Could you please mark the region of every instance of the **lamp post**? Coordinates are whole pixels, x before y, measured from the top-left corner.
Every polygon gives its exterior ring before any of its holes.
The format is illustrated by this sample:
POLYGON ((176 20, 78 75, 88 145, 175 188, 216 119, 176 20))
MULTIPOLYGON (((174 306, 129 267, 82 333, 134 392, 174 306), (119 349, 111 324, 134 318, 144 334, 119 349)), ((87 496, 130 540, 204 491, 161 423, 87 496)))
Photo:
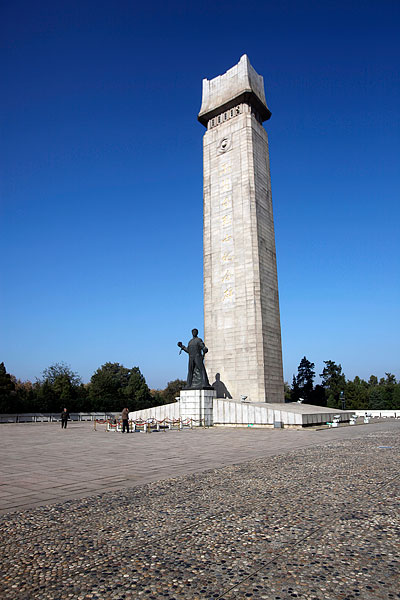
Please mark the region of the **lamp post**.
POLYGON ((342 405, 342 410, 345 410, 345 395, 343 391, 341 391, 340 394, 340 398, 342 405))

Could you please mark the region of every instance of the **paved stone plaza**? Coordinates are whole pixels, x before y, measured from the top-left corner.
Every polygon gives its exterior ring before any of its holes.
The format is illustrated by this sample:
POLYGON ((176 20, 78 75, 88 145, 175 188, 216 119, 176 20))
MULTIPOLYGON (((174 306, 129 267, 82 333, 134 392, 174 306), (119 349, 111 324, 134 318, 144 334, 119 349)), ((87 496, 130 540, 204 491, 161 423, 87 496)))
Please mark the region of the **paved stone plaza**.
POLYGON ((388 421, 326 430, 204 429, 125 435, 105 432, 103 425, 95 433, 90 423, 73 423, 63 432, 58 424, 0 425, 1 451, 0 483, 2 576, 0 583, 0 597, 13 600, 50 599, 217 599, 357 599, 400 599, 400 566, 399 479, 400 421, 388 421))

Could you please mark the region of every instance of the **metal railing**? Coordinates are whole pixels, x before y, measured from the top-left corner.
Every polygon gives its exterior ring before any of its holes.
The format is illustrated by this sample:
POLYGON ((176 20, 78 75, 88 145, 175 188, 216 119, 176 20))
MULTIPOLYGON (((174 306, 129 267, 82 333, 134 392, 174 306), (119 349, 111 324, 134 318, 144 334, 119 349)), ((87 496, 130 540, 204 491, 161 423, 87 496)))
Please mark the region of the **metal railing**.
MULTIPOLYGON (((180 419, 182 418, 174 419, 166 418, 162 420, 157 420, 153 418, 150 418, 146 420, 139 419, 135 420, 129 420, 129 432, 133 433, 138 432, 150 433, 153 431, 157 432, 170 430, 174 429, 179 430, 186 428, 194 429, 192 428, 199 422, 192 418, 180 419)), ((101 420, 100 422, 96 419, 94 423, 94 429, 96 430, 98 424, 105 424, 105 428, 107 432, 114 432, 121 433, 123 429, 123 425, 121 420, 105 421, 101 420)))
MULTIPOLYGON (((0 414, 0 423, 26 423, 49 422, 59 422, 61 419, 61 412, 44 413, 40 413, 22 413, 0 414)), ((71 412, 69 415, 69 421, 87 421, 104 420, 104 421, 117 418, 120 416, 120 412, 71 412)))

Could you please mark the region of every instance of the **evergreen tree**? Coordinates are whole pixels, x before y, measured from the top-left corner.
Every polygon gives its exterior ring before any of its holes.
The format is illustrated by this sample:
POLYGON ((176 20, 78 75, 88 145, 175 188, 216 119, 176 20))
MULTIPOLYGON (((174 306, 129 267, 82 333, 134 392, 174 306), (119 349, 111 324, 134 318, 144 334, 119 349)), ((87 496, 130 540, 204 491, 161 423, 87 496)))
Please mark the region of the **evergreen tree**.
POLYGON ((346 409, 351 410, 369 409, 369 391, 370 387, 368 383, 356 376, 353 381, 347 381, 346 384, 345 389, 346 409))
POLYGON ((132 367, 127 385, 123 391, 128 404, 131 410, 140 410, 152 406, 152 398, 148 387, 145 378, 138 367, 132 367))
POLYGON ((325 396, 325 391, 322 385, 317 384, 314 388, 309 403, 314 405, 321 406, 323 407, 327 405, 326 394, 325 396))
POLYGON ((334 361, 329 360, 324 362, 325 366, 320 376, 322 379, 322 385, 325 391, 327 400, 327 406, 329 407, 341 409, 340 393, 345 391, 345 387, 346 381, 345 376, 342 372, 341 364, 337 365, 334 361))
POLYGON ((3 361, 0 364, 0 413, 11 413, 16 412, 16 398, 15 385, 11 378, 11 375, 7 372, 3 361))
POLYGON ((129 370, 118 363, 107 362, 98 369, 91 378, 89 391, 89 395, 91 402, 92 410, 97 411, 116 411, 121 410, 121 405, 124 399, 122 395, 122 389, 127 385, 129 378, 129 370))
POLYGON ((312 399, 312 395, 314 387, 313 383, 315 376, 315 369, 314 371, 315 364, 310 362, 305 356, 301 360, 298 369, 298 373, 296 378, 296 382, 300 392, 300 396, 306 403, 310 403, 312 399))
POLYGON ((378 379, 375 375, 371 375, 369 379, 368 384, 369 386, 373 386, 378 385, 378 379))
POLYGON ((297 380, 295 375, 293 375, 291 393, 291 398, 290 398, 292 402, 297 402, 300 398, 300 392, 299 387, 297 383, 297 380))
POLYGON ((164 401, 166 404, 176 402, 175 398, 179 396, 180 391, 186 386, 186 380, 177 379, 172 381, 168 382, 167 386, 163 392, 164 401))
POLYGON ((89 390, 89 395, 93 411, 120 411, 125 405, 132 410, 137 410, 151 406, 152 404, 150 391, 143 376, 138 367, 134 367, 129 369, 118 363, 107 362, 95 372, 91 379, 89 390))
POLYGON ((46 413, 51 412, 57 412, 61 411, 58 399, 56 395, 53 387, 49 381, 45 380, 42 382, 38 381, 34 384, 33 389, 34 394, 32 407, 26 412, 42 412, 46 413))
POLYGON ((312 403, 313 399, 313 390, 314 388, 313 383, 315 376, 315 369, 314 371, 315 364, 308 361, 305 355, 301 360, 298 369, 297 376, 293 376, 292 391, 291 398, 293 402, 301 399, 306 403, 312 403))
POLYGON ((380 400, 378 408, 385 410, 392 410, 396 408, 395 404, 395 392, 397 385, 396 379, 394 375, 390 373, 385 373, 386 378, 381 378, 379 382, 378 388, 380 391, 380 400))
POLYGON ((383 386, 372 386, 369 391, 369 397, 368 408, 372 410, 385 410, 385 404, 383 394, 384 390, 383 386))

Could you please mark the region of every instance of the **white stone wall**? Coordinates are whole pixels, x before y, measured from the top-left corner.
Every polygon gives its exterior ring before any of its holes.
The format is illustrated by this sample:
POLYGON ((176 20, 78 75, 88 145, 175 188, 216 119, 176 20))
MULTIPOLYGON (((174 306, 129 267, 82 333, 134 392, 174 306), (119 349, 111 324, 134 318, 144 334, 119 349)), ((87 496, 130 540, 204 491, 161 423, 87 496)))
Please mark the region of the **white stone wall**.
MULTIPOLYGON (((215 392, 211 390, 182 390, 179 402, 129 413, 129 419, 134 420, 140 419, 145 420, 152 418, 161 421, 165 419, 194 419, 194 425, 201 426, 223 425, 228 426, 264 426, 273 427, 275 422, 281 422, 285 426, 303 426, 324 424, 331 421, 335 415, 339 414, 342 422, 349 421, 350 415, 359 411, 344 411, 321 407, 307 405, 285 404, 253 404, 215 398, 215 392)), ((383 412, 396 412, 394 411, 380 411, 383 412)), ((368 413, 378 411, 368 411, 368 413)))
POLYGON ((129 420, 140 420, 155 419, 161 421, 166 418, 171 419, 179 419, 179 402, 173 403, 136 411, 131 411, 129 414, 129 420))
POLYGON ((283 404, 273 404, 275 405, 263 404, 255 405, 248 403, 243 403, 220 399, 214 401, 213 417, 214 425, 224 425, 241 426, 239 425, 269 426, 273 427, 275 423, 279 422, 286 426, 293 426, 322 425, 333 420, 334 415, 340 414, 340 420, 344 422, 349 421, 351 411, 345 412, 326 408, 325 411, 318 407, 310 407, 301 409, 283 404))
POLYGON ((373 418, 400 418, 400 410, 371 410, 366 409, 362 410, 355 410, 352 412, 358 416, 365 416, 366 414, 372 417, 373 418))

